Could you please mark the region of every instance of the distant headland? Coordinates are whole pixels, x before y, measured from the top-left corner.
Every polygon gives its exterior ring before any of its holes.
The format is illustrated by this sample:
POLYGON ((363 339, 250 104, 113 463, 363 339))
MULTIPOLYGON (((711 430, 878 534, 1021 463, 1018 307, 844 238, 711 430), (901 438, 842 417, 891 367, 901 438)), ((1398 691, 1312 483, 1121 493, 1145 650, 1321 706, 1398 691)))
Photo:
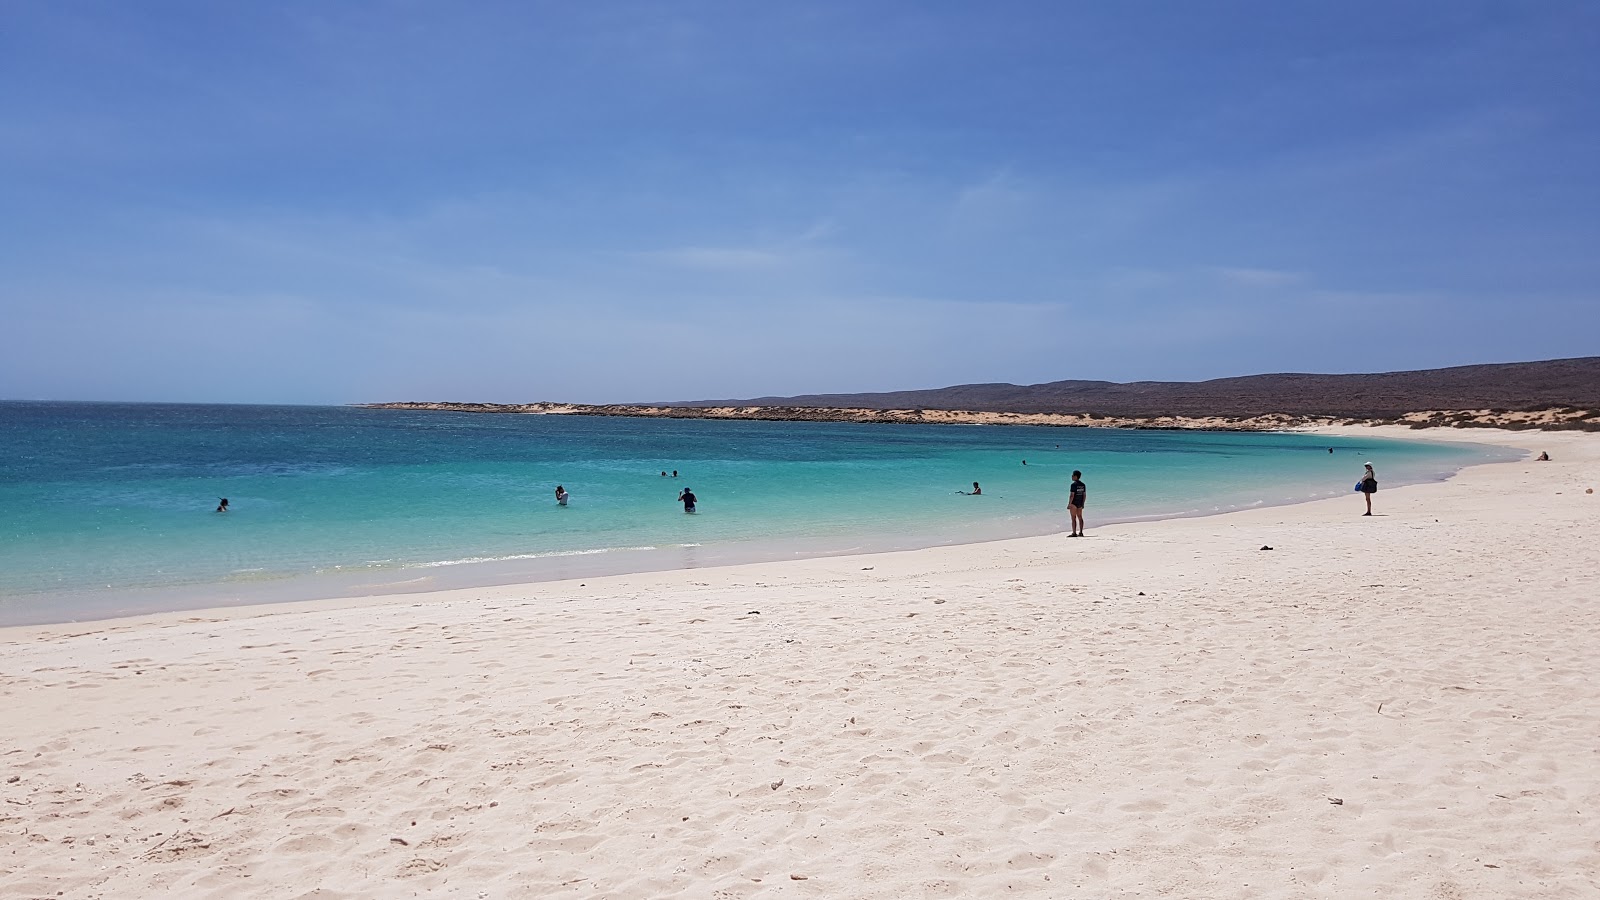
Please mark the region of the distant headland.
POLYGON ((1035 385, 977 384, 918 391, 766 397, 744 400, 592 405, 551 402, 512 404, 416 401, 360 404, 364 408, 531 414, 886 423, 977 424, 1221 430, 1279 430, 1328 424, 1399 424, 1414 427, 1484 427, 1600 431, 1600 357, 1581 358, 1370 374, 1267 374, 1193 382, 1145 382, 1061 381, 1035 385))

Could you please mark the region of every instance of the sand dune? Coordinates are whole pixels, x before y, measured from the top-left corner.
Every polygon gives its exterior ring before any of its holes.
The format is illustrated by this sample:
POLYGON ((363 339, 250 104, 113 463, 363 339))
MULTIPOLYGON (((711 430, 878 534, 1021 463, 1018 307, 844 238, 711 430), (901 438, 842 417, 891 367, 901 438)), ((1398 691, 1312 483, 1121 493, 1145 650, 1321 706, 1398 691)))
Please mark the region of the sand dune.
POLYGON ((1447 483, 1379 492, 1371 520, 1351 498, 1205 518, 1094 528, 1083 541, 1058 536, 916 552, 669 573, 0 632, 0 895, 8 897, 677 897, 1188 897, 1587 898, 1600 896, 1600 554, 1594 536, 1600 498, 1600 441, 1590 434, 1474 433, 1460 437, 1549 450, 1555 461, 1475 467, 1447 483))

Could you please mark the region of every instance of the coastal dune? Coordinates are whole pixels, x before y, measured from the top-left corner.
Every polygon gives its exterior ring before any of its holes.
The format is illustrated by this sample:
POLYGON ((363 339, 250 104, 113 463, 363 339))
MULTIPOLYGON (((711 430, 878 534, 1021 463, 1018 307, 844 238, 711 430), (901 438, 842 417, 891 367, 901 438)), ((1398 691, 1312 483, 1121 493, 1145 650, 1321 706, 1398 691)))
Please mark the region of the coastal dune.
MULTIPOLYGON (((1600 895, 1599 551, 1600 443, 1593 434, 1474 431, 1453 438, 1525 447, 1531 461, 1472 467, 1449 481, 1377 493, 1374 518, 1361 518, 1358 496, 1218 516, 1096 528, 1091 494, 1088 538, 1044 537, 928 550, 0 631, 0 895, 8 897, 526 897, 1199 897, 1582 898, 1600 895)), ((1415 437, 1402 427, 1344 432, 1415 437)))

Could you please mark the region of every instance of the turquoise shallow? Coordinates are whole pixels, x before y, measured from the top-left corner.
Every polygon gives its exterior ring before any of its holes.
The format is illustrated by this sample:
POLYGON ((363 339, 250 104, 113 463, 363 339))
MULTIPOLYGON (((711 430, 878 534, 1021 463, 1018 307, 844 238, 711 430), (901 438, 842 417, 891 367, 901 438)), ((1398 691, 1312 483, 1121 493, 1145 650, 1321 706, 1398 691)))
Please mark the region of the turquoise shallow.
POLYGON ((1088 526, 1135 519, 1195 515, 1351 493, 1365 460, 1374 461, 1385 488, 1446 477, 1463 466, 1518 456, 1504 448, 1298 435, 977 426, 858 425, 468 414, 313 407, 0 402, 0 624, 56 621, 177 608, 425 589, 965 542, 1064 530, 1066 486, 1075 467, 1089 484, 1088 526), (699 495, 699 512, 685 516, 675 497, 686 486, 699 495), (557 483, 572 493, 565 509, 553 502, 557 483), (963 496, 973 481, 982 482, 983 496, 963 496), (225 495, 232 511, 212 512, 225 495))

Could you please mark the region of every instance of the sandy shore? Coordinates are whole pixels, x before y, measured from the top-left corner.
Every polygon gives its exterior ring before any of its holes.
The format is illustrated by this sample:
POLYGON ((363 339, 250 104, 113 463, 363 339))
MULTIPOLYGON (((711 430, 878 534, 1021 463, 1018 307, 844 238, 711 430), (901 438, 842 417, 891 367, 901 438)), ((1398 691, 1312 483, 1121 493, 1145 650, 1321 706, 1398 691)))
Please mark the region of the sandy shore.
POLYGON ((1378 493, 1375 518, 1361 518, 1359 496, 1197 519, 1094 528, 1082 541, 1059 536, 921 551, 42 628, 0 630, 0 897, 763 897, 1596 898, 1600 889, 1600 493, 1600 435, 1475 432, 1421 435, 1547 449, 1555 460, 1474 467, 1448 482, 1378 493))

